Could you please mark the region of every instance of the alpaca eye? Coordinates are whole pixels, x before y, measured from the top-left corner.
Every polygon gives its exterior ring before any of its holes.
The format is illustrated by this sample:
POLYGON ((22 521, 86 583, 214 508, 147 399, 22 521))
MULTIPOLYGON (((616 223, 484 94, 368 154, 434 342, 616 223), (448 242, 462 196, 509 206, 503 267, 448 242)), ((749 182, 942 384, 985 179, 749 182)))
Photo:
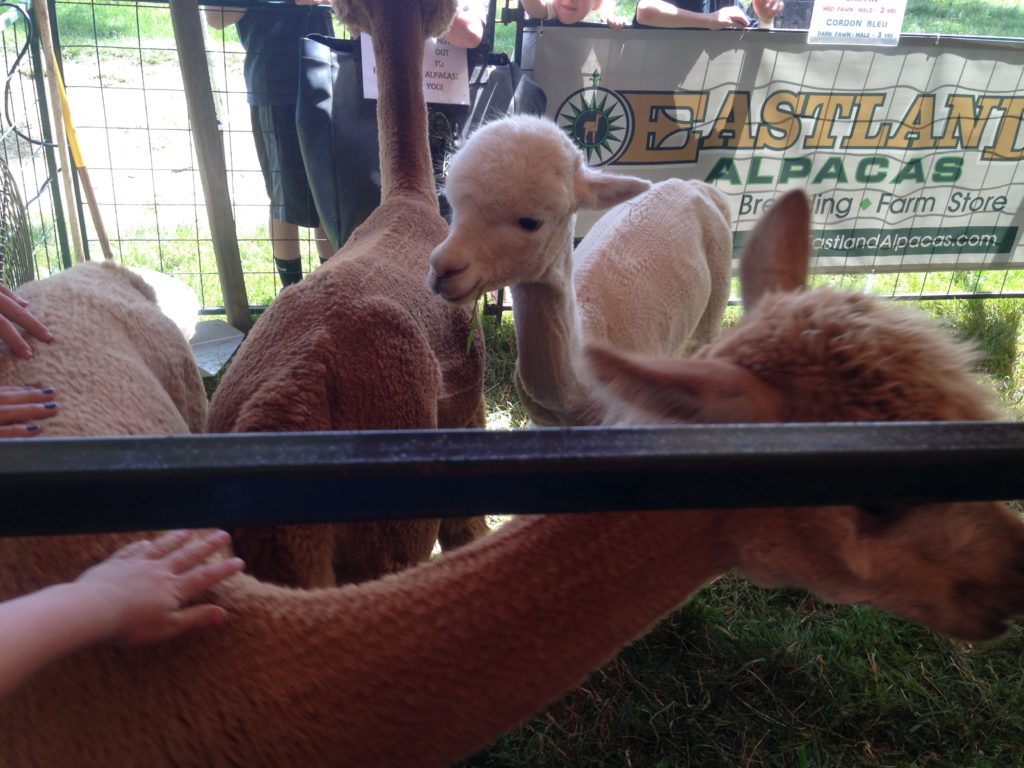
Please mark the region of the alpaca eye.
POLYGON ((518 223, 521 228, 527 231, 532 232, 537 230, 542 226, 542 221, 535 219, 523 217, 525 218, 519 218, 518 223))

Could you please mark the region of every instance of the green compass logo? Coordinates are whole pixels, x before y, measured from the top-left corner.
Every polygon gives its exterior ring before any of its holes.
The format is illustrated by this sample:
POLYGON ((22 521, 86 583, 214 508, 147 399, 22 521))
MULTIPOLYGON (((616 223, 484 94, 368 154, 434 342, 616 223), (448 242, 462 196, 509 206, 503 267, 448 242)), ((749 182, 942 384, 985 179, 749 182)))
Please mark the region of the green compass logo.
POLYGON ((558 109, 557 122, 585 153, 587 164, 591 166, 605 165, 615 160, 624 150, 632 133, 632 123, 631 114, 619 96, 613 91, 596 86, 596 81, 594 86, 582 89, 569 95, 558 109))

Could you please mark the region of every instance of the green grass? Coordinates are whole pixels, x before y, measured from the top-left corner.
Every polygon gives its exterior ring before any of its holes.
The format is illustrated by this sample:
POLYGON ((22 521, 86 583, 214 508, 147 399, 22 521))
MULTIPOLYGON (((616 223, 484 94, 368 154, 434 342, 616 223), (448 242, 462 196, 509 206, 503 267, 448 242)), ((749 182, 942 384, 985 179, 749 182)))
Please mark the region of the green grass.
POLYGON ((126 40, 141 42, 143 46, 160 42, 173 44, 174 36, 169 11, 164 3, 156 3, 151 5, 137 4, 129 0, 104 0, 100 2, 71 2, 57 1, 56 16, 62 46, 93 46, 99 41, 103 46, 126 40))
POLYGON ((1019 0, 908 0, 903 31, 947 34, 1024 38, 1024 8, 1019 0))
POLYGON ((998 644, 984 650, 956 645, 922 629, 869 608, 826 606, 800 592, 758 590, 737 577, 726 577, 708 588, 557 704, 463 763, 460 768, 667 766, 944 766, 950 768, 1024 765, 1024 685, 1020 674, 1024 657, 1024 634, 1018 628, 998 644))
POLYGON ((505 312, 500 322, 493 316, 484 316, 483 327, 486 345, 487 363, 485 371, 484 394, 487 405, 487 426, 491 429, 514 429, 525 428, 528 424, 528 417, 520 401, 514 385, 514 378, 516 359, 516 340, 511 312, 505 312))

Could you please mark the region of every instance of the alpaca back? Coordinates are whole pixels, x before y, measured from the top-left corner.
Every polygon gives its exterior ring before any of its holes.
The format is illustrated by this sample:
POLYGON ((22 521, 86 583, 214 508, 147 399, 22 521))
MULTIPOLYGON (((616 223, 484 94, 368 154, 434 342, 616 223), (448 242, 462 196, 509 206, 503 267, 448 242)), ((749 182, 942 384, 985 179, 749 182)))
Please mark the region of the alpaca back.
POLYGON ((56 387, 60 395, 61 413, 46 422, 46 436, 181 434, 204 430, 208 401, 190 348, 177 326, 158 309, 153 291, 139 276, 111 262, 88 262, 21 288, 18 293, 30 302, 33 313, 55 333, 52 343, 34 345, 35 356, 27 361, 0 355, 0 383, 56 387), (108 353, 99 360, 94 352, 98 340, 108 353))
POLYGON ((413 202, 401 200, 383 204, 356 230, 346 247, 301 282, 283 291, 258 321, 217 388, 212 401, 209 427, 211 432, 478 427, 484 359, 482 342, 467 349, 472 323, 469 312, 436 299, 423 285, 431 243, 439 242, 447 231, 443 218, 413 202), (378 226, 380 218, 400 221, 402 226, 378 226))
POLYGON ((702 182, 669 179, 610 210, 596 222, 574 252, 574 282, 584 339, 606 342, 622 349, 654 354, 674 355, 682 353, 693 335, 698 343, 705 343, 718 334, 729 295, 732 253, 728 208, 723 196, 713 187, 702 182))

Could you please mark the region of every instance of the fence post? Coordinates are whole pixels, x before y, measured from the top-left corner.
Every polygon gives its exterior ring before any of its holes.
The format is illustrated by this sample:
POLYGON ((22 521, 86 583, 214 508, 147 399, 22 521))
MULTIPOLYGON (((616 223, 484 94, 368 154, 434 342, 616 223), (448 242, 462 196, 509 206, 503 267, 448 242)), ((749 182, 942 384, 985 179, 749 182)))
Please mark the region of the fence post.
POLYGON ((169 4, 179 61, 183 79, 191 128, 198 158, 200 174, 228 323, 245 333, 251 328, 252 322, 241 265, 234 219, 230 201, 224 149, 217 122, 200 15, 197 0, 170 0, 169 4))

